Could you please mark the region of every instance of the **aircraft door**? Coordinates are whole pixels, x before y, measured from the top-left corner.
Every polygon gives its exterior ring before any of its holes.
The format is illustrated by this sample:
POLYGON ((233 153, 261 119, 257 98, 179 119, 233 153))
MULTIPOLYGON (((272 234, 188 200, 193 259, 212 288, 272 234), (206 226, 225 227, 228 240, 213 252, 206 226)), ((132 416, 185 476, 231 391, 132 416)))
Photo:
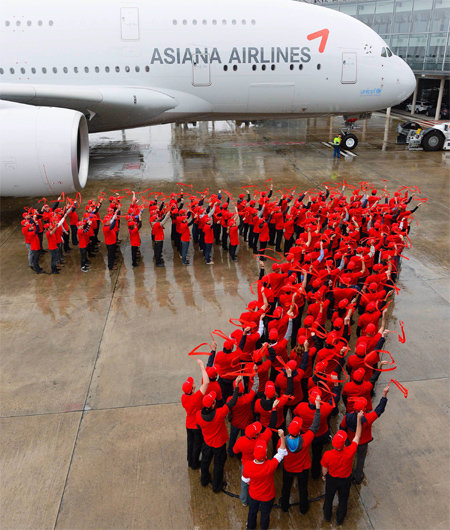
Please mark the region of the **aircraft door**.
POLYGON ((121 8, 120 12, 121 20, 121 36, 122 40, 139 40, 139 9, 136 7, 127 7, 125 8, 121 8))
POLYGON ((342 52, 342 67, 341 84, 349 84, 356 83, 357 79, 357 56, 356 52, 342 52))
POLYGON ((201 50, 198 48, 192 51, 192 84, 199 87, 211 85, 211 76, 209 56, 207 49, 201 50))

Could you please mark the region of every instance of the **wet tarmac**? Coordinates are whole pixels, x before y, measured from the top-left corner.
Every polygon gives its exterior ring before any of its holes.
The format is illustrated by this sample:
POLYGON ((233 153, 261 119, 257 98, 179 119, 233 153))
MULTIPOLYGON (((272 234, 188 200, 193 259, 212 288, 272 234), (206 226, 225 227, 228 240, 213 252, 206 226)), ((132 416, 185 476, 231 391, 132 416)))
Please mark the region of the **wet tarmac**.
MULTIPOLYGON (((196 345, 207 340, 211 329, 229 330, 228 318, 235 317, 251 298, 249 286, 257 277, 256 262, 243 244, 236 264, 216 246, 213 267, 207 267, 198 252, 191 256, 191 266, 185 268, 169 243, 165 244, 166 269, 155 268, 147 217, 142 227, 142 265, 133 269, 126 226, 121 227, 121 261, 117 270, 108 272, 104 244, 87 274, 80 272, 78 250, 71 251, 60 276, 36 275, 29 270, 19 222, 23 207, 37 202, 33 199, 2 199, 0 241, 1 376, 0 395, 0 470, 1 484, 0 527, 15 529, 205 529, 245 528, 247 511, 236 498, 199 486, 199 471, 187 470, 184 412, 180 404, 181 385, 187 375, 195 375, 198 383, 197 366, 186 353, 196 345)), ((449 431, 448 427, 449 321, 449 197, 450 153, 409 152, 395 144, 396 119, 391 120, 384 145, 385 118, 378 114, 359 131, 360 145, 354 154, 333 162, 331 148, 322 143, 330 140, 341 120, 327 118, 271 123, 238 129, 230 122, 184 127, 164 126, 91 136, 92 151, 90 177, 82 199, 94 198, 102 191, 125 188, 169 192, 177 190, 177 181, 192 185, 195 190, 224 188, 236 195, 245 184, 261 186, 270 177, 277 188, 313 189, 326 181, 369 182, 392 190, 402 185, 418 186, 430 201, 417 212, 411 235, 413 246, 406 254, 399 281, 401 291, 392 307, 388 328, 393 329, 404 319, 407 341, 402 345, 391 334, 387 346, 399 365, 395 377, 410 391, 407 399, 393 387, 385 413, 374 427, 375 441, 370 445, 363 484, 352 487, 345 528, 408 529, 449 528, 449 431)), ((319 499, 303 517, 294 505, 288 514, 273 508, 270 528, 334 528, 324 521, 319 499)), ((228 492, 239 493, 239 462, 228 459, 225 470, 228 492)), ((310 497, 317 498, 325 491, 322 481, 310 481, 310 497)), ((378 398, 388 375, 383 374, 378 385, 378 398)), ((277 497, 281 491, 281 472, 276 477, 277 497)), ((48 256, 41 263, 49 271, 48 256)), ((292 502, 297 501, 297 489, 293 489, 292 502)))

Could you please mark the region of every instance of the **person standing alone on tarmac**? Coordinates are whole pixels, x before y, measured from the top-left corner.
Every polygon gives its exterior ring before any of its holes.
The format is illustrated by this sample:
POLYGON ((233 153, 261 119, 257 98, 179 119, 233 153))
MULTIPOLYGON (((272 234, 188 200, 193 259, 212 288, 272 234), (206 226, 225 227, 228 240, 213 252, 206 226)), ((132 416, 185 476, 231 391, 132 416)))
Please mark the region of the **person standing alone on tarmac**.
POLYGON ((333 140, 333 144, 334 150, 333 158, 339 158, 341 157, 340 153, 341 139, 341 135, 336 135, 333 140))

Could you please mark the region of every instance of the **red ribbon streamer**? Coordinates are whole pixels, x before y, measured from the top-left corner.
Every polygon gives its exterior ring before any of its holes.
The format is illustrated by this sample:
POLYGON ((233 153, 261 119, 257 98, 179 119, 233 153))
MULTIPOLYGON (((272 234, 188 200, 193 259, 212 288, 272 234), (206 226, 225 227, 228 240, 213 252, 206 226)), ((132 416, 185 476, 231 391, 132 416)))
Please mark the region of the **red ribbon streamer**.
POLYGON ((403 394, 406 399, 408 396, 408 389, 407 389, 396 380, 395 379, 391 379, 388 385, 389 386, 392 381, 400 390, 403 394))

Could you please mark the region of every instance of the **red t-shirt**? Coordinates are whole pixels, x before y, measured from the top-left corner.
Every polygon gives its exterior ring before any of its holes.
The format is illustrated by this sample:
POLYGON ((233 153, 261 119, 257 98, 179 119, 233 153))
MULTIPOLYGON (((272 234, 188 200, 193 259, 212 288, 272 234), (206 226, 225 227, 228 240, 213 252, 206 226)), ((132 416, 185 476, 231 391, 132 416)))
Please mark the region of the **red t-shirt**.
MULTIPOLYGON (((255 413, 260 415, 260 422, 264 427, 268 427, 269 425, 272 412, 272 408, 267 411, 261 406, 261 399, 257 399, 254 409, 255 413)), ((282 424, 284 420, 284 406, 288 403, 288 399, 287 395, 284 395, 279 398, 279 402, 276 408, 277 413, 277 417, 276 428, 279 428, 282 424)))
POLYGON ((48 249, 51 250, 56 250, 57 248, 57 238, 56 233, 55 231, 52 235, 48 229, 46 232, 46 235, 48 243, 48 249))
POLYGON ((212 244, 214 241, 214 234, 213 230, 212 225, 208 224, 205 224, 203 229, 204 233, 204 242, 207 244, 212 244))
POLYGON ((25 243, 30 244, 31 244, 31 240, 33 236, 33 232, 29 231, 29 226, 31 225, 24 225, 22 228, 22 232, 25 238, 25 243))
POLYGON ((201 410, 202 406, 202 402, 203 396, 202 392, 199 390, 193 394, 183 394, 181 398, 181 402, 183 407, 186 411, 186 427, 190 429, 197 429, 196 415, 197 411, 201 410))
POLYGON ((234 453, 239 454, 237 453, 242 453, 242 463, 253 460, 254 446, 255 448, 256 443, 263 440, 267 442, 271 439, 272 433, 271 429, 267 429, 258 436, 258 437, 254 439, 250 439, 245 436, 241 436, 236 442, 233 448, 234 453))
MULTIPOLYGON (((231 412, 231 424, 239 429, 244 429, 251 423, 253 416, 252 407, 252 403, 255 396, 255 392, 253 390, 248 393, 238 397, 237 403, 233 408, 231 412)), ((227 402, 231 400, 233 396, 230 396, 227 401, 227 402)))
POLYGON ((201 410, 197 411, 196 416, 196 424, 201 428, 204 440, 207 445, 211 447, 218 448, 224 445, 227 441, 229 437, 225 423, 225 418, 229 411, 229 407, 226 405, 215 410, 214 418, 210 421, 204 420, 201 415, 201 410))
POLYGON ((89 233, 87 230, 86 232, 81 228, 80 227, 77 231, 78 238, 79 242, 79 247, 80 249, 85 248, 87 248, 89 241, 89 233))
POLYGON ((353 459, 356 452, 358 444, 356 442, 352 442, 348 447, 344 447, 342 451, 338 451, 335 449, 329 450, 324 453, 321 461, 321 465, 326 468, 327 468, 330 475, 335 478, 347 478, 352 474, 353 459))
POLYGON ((252 499, 259 501, 269 501, 275 498, 274 472, 278 466, 278 460, 274 458, 273 459, 265 461, 261 463, 257 463, 253 460, 244 463, 243 474, 244 478, 250 478, 249 489, 249 494, 252 499))
POLYGON ((239 245, 238 227, 237 226, 233 226, 229 228, 230 245, 235 246, 239 245))
MULTIPOLYGON (((294 410, 294 415, 300 417, 303 421, 303 425, 302 429, 306 430, 310 428, 312 424, 316 409, 314 405, 312 409, 307 402, 301 402, 294 410)), ((322 403, 320 410, 320 423, 319 428, 316 434, 317 437, 321 436, 328 431, 328 425, 327 420, 333 409, 333 407, 328 403, 322 403)))
POLYGON ((138 247, 141 245, 141 241, 139 231, 140 230, 136 227, 137 228, 129 229, 130 239, 130 245, 133 246, 138 247))
POLYGON ((158 221, 157 221, 153 224, 152 229, 152 235, 154 236, 154 240, 157 241, 163 241, 164 239, 164 230, 160 222, 158 221))
MULTIPOLYGON (((290 452, 289 447, 286 448, 288 453, 285 457, 283 462, 284 468, 287 472, 294 473, 299 473, 311 467, 311 461, 309 448, 314 438, 314 434, 312 430, 308 430, 305 434, 302 435, 303 441, 302 449, 296 453, 290 452)), ((278 447, 280 447, 281 442, 279 440, 278 447)))
POLYGON ((373 387, 372 383, 363 380, 360 384, 353 381, 350 381, 345 384, 342 391, 342 396, 345 396, 347 399, 346 411, 349 413, 354 411, 354 399, 358 397, 366 398, 367 402, 366 411, 372 411, 371 391, 373 387))
POLYGON ((32 230, 29 230, 30 236, 30 248, 32 251, 36 251, 41 249, 40 241, 38 236, 35 231, 35 227, 33 226, 32 230))
POLYGON ((104 223, 103 227, 103 231, 106 245, 110 245, 115 244, 117 240, 116 232, 113 228, 111 231, 110 225, 105 225, 104 223))

